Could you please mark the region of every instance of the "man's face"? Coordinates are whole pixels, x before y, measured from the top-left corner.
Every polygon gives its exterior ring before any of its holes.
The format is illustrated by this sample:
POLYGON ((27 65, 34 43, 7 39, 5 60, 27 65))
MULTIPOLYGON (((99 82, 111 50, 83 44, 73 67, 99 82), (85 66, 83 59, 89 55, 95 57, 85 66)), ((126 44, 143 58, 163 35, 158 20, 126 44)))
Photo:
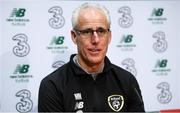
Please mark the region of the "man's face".
POLYGON ((95 9, 86 9, 80 13, 80 18, 78 19, 78 23, 76 28, 77 29, 71 32, 73 41, 77 46, 78 52, 78 56, 81 62, 85 63, 89 65, 95 65, 104 62, 104 58, 106 54, 108 47, 109 42, 110 44, 111 37, 111 33, 109 30, 109 26, 105 17, 102 13, 95 9))

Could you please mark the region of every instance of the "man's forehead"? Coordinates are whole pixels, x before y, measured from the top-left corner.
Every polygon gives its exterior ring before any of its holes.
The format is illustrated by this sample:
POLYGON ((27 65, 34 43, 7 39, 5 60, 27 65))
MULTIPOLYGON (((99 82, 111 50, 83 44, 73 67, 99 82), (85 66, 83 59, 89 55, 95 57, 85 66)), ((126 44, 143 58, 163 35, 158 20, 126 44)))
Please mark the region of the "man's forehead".
POLYGON ((86 10, 88 11, 84 11, 80 13, 78 20, 79 23, 95 23, 93 24, 100 23, 107 23, 107 19, 105 15, 103 13, 96 10, 86 10))

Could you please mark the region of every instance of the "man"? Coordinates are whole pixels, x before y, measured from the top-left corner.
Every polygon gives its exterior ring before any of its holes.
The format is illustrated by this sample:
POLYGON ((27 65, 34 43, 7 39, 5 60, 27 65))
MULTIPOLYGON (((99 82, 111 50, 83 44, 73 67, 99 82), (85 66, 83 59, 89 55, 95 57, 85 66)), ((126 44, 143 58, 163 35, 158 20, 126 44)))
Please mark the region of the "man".
POLYGON ((111 112, 115 111, 118 112, 131 112, 129 111, 144 112, 144 106, 139 86, 134 76, 128 72, 110 62, 106 55, 111 38, 110 23, 111 25, 110 18, 108 12, 104 7, 94 4, 85 3, 78 8, 73 12, 72 19, 72 26, 73 28, 71 32, 72 40, 77 46, 78 53, 71 56, 70 61, 43 79, 40 86, 39 92, 38 111, 41 112, 94 112, 92 111, 111 112))

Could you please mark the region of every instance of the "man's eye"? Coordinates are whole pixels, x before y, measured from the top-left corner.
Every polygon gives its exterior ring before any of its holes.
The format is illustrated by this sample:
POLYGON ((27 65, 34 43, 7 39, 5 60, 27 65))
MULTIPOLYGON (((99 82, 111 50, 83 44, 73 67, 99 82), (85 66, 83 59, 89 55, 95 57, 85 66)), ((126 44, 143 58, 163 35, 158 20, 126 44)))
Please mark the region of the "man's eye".
POLYGON ((89 30, 84 30, 80 32, 83 34, 88 34, 92 32, 89 30))
POLYGON ((104 29, 98 29, 97 32, 102 34, 106 32, 104 29))

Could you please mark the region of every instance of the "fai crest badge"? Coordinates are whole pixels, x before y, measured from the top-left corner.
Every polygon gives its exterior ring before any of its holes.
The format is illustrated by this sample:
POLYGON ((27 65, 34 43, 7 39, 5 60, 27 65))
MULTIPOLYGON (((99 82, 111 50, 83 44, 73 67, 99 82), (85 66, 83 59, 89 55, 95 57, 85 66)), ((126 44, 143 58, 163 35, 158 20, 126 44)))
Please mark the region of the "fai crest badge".
POLYGON ((112 95, 108 97, 108 103, 110 107, 113 111, 119 112, 122 108, 124 104, 124 99, 122 95, 112 95))

